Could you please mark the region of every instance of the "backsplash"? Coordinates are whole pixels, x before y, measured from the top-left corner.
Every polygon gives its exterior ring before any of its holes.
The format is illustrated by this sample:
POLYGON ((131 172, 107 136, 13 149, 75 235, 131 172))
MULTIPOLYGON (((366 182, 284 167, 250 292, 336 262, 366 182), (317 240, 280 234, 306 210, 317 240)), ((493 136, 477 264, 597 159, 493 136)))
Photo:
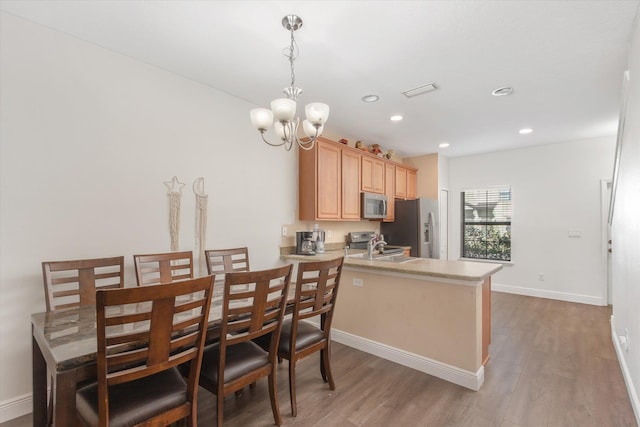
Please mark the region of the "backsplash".
POLYGON ((362 221, 324 221, 310 222, 306 221, 283 225, 287 230, 287 236, 282 236, 280 246, 282 248, 293 247, 295 251, 295 237, 297 231, 312 231, 316 223, 320 229, 325 230, 325 245, 326 249, 332 248, 337 249, 343 248, 346 243, 346 237, 347 233, 355 231, 372 231, 379 232, 380 228, 380 221, 373 221, 364 220, 362 221))

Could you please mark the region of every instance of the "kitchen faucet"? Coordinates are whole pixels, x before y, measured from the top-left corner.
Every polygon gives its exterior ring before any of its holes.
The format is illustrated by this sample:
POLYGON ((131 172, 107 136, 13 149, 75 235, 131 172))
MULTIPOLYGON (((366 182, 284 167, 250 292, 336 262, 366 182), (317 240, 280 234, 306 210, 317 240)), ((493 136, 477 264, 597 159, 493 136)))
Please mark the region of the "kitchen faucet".
POLYGON ((368 242, 367 245, 368 257, 369 259, 373 259, 373 252, 378 246, 383 245, 383 246, 387 244, 388 243, 383 240, 382 241, 382 236, 378 234, 374 234, 368 242))

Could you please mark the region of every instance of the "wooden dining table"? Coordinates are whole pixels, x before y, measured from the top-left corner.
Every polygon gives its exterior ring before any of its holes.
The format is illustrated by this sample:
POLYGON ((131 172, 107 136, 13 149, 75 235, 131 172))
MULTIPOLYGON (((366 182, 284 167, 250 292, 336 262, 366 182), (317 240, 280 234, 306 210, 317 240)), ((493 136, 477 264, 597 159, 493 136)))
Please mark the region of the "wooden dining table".
MULTIPOLYGON (((96 331, 96 308, 93 304, 84 306, 32 314, 31 318, 32 328, 32 375, 33 397, 33 425, 37 427, 46 426, 48 421, 47 404, 47 383, 49 373, 55 377, 53 416, 53 422, 55 426, 67 427, 76 425, 76 390, 78 385, 86 381, 95 380, 97 348, 96 331)), ((207 342, 218 340, 221 324, 224 287, 222 283, 216 282, 209 313, 207 332, 207 342)), ((292 311, 295 297, 295 285, 292 283, 289 289, 287 311, 292 311)))

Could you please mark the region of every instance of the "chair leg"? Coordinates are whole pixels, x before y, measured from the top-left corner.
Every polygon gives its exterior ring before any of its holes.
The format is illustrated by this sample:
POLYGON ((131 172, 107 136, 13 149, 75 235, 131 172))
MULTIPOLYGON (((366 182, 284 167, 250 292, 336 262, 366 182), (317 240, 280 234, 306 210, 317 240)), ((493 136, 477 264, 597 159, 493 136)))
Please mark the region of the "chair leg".
POLYGON ((268 378, 268 382, 270 398, 271 405, 274 418, 275 424, 279 426, 282 425, 282 421, 279 410, 278 396, 277 391, 276 380, 275 365, 272 371, 268 378))
POLYGON ((321 349, 320 352, 319 365, 320 363, 320 371, 322 378, 325 383, 328 381, 326 372, 325 368, 324 359, 324 355, 325 349, 321 349))
POLYGON ((292 416, 295 417, 297 416, 297 405, 296 394, 295 383, 296 385, 295 376, 295 359, 292 357, 289 361, 289 385, 290 397, 292 416))
POLYGON ((321 350, 321 363, 324 368, 325 374, 328 380, 329 384, 331 390, 335 390, 335 385, 331 370, 330 363, 330 352, 328 348, 324 348, 326 349, 321 350))
POLYGON ((216 397, 217 397, 217 427, 222 427, 223 425, 224 409, 224 396, 222 392, 219 392, 216 397))

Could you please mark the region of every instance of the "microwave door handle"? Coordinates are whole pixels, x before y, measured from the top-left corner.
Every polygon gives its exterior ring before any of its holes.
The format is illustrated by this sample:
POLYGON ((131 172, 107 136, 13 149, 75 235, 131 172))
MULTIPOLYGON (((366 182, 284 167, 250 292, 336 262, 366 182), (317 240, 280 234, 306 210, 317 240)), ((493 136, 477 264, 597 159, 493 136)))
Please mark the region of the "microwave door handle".
POLYGON ((387 201, 385 200, 383 200, 383 215, 386 216, 387 214, 387 201))

